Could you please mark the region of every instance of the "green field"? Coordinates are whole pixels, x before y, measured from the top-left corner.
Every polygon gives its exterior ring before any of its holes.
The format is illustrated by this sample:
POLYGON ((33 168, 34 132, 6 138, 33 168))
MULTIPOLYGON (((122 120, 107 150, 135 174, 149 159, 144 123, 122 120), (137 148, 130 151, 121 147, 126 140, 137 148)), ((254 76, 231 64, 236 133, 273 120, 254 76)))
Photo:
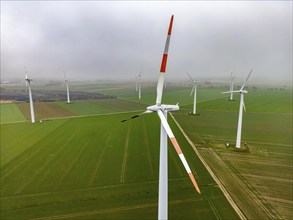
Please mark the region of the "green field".
MULTIPOLYGON (((144 118, 123 123, 119 121, 133 114, 117 114, 115 115, 89 117, 49 121, 34 124, 24 123, 1 125, 1 135, 6 138, 1 140, 2 154, 16 155, 9 157, 1 167, 1 219, 57 219, 61 218, 70 219, 122 219, 157 219, 159 139, 159 121, 156 115, 148 115, 144 118), (17 131, 22 133, 18 143, 11 143, 17 131), (16 153, 17 147, 25 144, 29 145, 20 153, 16 153), (30 137, 33 132, 38 138, 33 142, 25 137, 30 137), (48 127, 55 128, 48 131, 48 127), (35 132, 39 132, 42 136, 35 132)), ((170 146, 169 151, 169 215, 171 219, 196 217, 202 219, 212 219, 222 215, 222 218, 237 219, 237 215, 231 207, 218 187, 198 159, 193 151, 177 128, 171 123, 175 134, 185 153, 202 191, 201 195, 197 194, 190 181, 174 149, 170 146)))
POLYGON ((24 116, 19 109, 16 104, 0 104, 0 123, 8 123, 15 122, 24 121, 26 120, 24 116))
MULTIPOLYGON (((27 103, 19 104, 1 104, 1 124, 1 219, 157 219, 159 147, 159 118, 152 114, 124 123, 120 121, 146 109, 146 104, 155 104, 155 85, 149 85, 142 89, 142 100, 138 103, 135 87, 127 85, 117 85, 96 87, 95 85, 78 85, 73 89, 100 92, 120 97, 119 99, 91 100, 73 100, 72 105, 64 102, 36 103, 36 120, 44 119, 42 123, 8 123, 29 120, 29 107, 27 103)), ((189 96, 190 88, 170 86, 165 89, 164 102, 172 104, 180 103, 181 111, 172 114, 206 162, 219 179, 243 213, 249 219, 293 219, 292 206, 293 202, 292 183, 292 90, 274 91, 263 88, 250 90, 245 99, 246 111, 243 116, 242 143, 247 142, 250 151, 240 152, 225 147, 226 142, 235 144, 239 104, 239 95, 235 95, 235 101, 227 101, 227 95, 221 94, 224 88, 200 88, 198 92, 198 106, 199 116, 187 115, 191 111, 193 97, 189 96)), ((169 122, 188 161, 202 192, 201 196, 196 193, 173 147, 169 146, 169 219, 238 219, 239 217, 228 202, 218 185, 212 178, 171 118, 169 122)))

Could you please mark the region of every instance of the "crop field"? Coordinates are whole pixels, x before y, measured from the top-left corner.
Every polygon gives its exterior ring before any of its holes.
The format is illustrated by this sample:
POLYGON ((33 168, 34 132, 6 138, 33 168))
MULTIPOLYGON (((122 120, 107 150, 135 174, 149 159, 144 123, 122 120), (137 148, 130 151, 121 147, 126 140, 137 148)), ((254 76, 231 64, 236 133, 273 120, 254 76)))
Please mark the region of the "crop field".
MULTIPOLYGON (((227 142, 235 146, 238 115, 239 103, 239 95, 235 97, 237 101, 227 101, 222 98, 204 102, 198 104, 198 108, 200 112, 200 116, 191 116, 183 111, 173 114, 188 136, 197 147, 201 154, 209 165, 220 179, 246 216, 250 219, 265 219, 269 218, 278 219, 292 219, 293 215, 293 197, 292 186, 293 182, 292 147, 292 91, 280 91, 274 92, 263 90, 248 93, 245 98, 245 102, 247 111, 243 116, 242 143, 247 143, 249 147, 249 151, 245 152, 237 152, 225 146, 227 142)), ((193 105, 189 105, 183 107, 191 109, 193 105)))
POLYGON ((23 115, 19 109, 16 104, 10 103, 12 104, 0 104, 0 122, 3 123, 13 122, 24 121, 25 119, 24 115, 23 115))
MULTIPOLYGON (((75 100, 68 104, 65 102, 57 101, 59 102, 38 102, 34 103, 34 108, 36 120, 43 120, 59 118, 70 117, 84 116, 102 114, 121 112, 131 111, 135 111, 144 110, 146 107, 146 105, 137 103, 136 102, 120 99, 97 99, 93 100, 75 100)), ((23 122, 31 119, 29 103, 20 102, 16 104, 0 104, 1 110, 1 123, 23 122)))
MULTIPOLYGON (((1 219, 142 219, 157 219, 159 140, 159 121, 155 114, 147 115, 143 118, 123 123, 119 122, 133 114, 129 113, 45 121, 41 123, 18 123, 1 125, 1 155, 4 161, 1 165, 1 219)), ((169 146, 169 219, 188 219, 192 218, 205 219, 214 219, 218 218, 237 219, 237 215, 229 204, 221 191, 199 160, 194 152, 170 118, 174 132, 189 162, 202 191, 201 195, 197 194, 190 181, 174 149, 169 146)))
MULTIPOLYGON (((98 92, 119 97, 118 99, 73 100, 70 105, 63 102, 40 102, 35 104, 36 119, 44 121, 33 124, 16 122, 30 120, 29 103, 1 104, 1 219, 157 219, 159 148, 159 118, 152 114, 124 123, 119 122, 144 110, 148 104, 154 104, 156 95, 155 85, 145 85, 142 90, 142 99, 139 104, 135 87, 112 84, 111 88, 103 87, 77 85, 73 90, 83 89, 87 92, 98 92)), ((188 115, 192 108, 193 97, 189 95, 191 88, 176 86, 167 86, 164 95, 164 103, 176 104, 178 101, 182 109, 172 115, 241 210, 247 219, 293 219, 292 178, 293 169, 292 160, 292 90, 269 90, 265 88, 251 89, 245 97, 246 110, 243 117, 242 143, 248 143, 249 151, 238 152, 230 148, 226 148, 225 143, 235 144, 239 105, 239 95, 235 95, 235 101, 227 101, 228 96, 220 93, 226 88, 198 88, 198 106, 199 116, 188 115)), ((221 190, 200 161, 195 152, 170 116, 169 122, 188 161, 202 192, 201 196, 196 193, 173 147, 169 144, 169 219, 240 219, 221 190)))

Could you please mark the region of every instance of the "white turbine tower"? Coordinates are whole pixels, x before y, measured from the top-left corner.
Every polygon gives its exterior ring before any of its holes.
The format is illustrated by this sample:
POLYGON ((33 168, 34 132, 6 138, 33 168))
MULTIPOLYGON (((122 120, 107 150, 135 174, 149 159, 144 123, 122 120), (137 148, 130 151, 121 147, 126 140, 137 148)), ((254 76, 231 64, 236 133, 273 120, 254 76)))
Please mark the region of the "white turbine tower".
MULTIPOLYGON (((231 73, 231 78, 230 87, 230 91, 233 91, 234 82, 235 76, 235 72, 234 75, 232 71, 231 73)), ((230 95, 230 101, 234 100, 233 99, 233 92, 231 92, 230 95)))
POLYGON ((69 104, 70 103, 70 99, 69 90, 68 80, 66 76, 65 71, 63 71, 65 80, 65 82, 67 90, 67 103, 69 104))
POLYGON ((187 74, 193 82, 193 84, 194 84, 190 94, 190 97, 194 91, 194 100, 193 109, 193 113, 194 115, 197 114, 196 111, 196 106, 197 90, 197 84, 201 82, 200 81, 196 81, 190 76, 191 75, 187 73, 187 74))
POLYGON ((146 111, 138 115, 136 115, 128 119, 121 121, 123 122, 131 119, 136 118, 143 114, 155 112, 157 113, 161 121, 160 142, 160 154, 159 177, 159 196, 158 215, 158 219, 168 219, 168 161, 167 136, 168 136, 180 158, 194 186, 198 193, 200 193, 200 190, 197 184, 189 166, 175 137, 167 121, 167 112, 171 111, 175 111, 179 110, 179 105, 169 105, 161 104, 163 90, 164 84, 164 77, 166 68, 168 53, 173 21, 174 16, 172 15, 169 26, 168 33, 161 65, 160 71, 160 75, 158 80, 157 89, 157 93, 156 104, 148 107, 146 111))
POLYGON ((241 136, 242 126, 242 122, 243 108, 246 111, 244 100, 244 94, 248 93, 248 91, 244 90, 244 88, 252 72, 252 68, 248 75, 244 83, 240 89, 241 90, 236 90, 225 92, 222 93, 240 93, 240 104, 239 113, 238 122, 237 135, 236 144, 236 148, 241 148, 241 136))
POLYGON ((139 71, 141 72, 137 75, 138 79, 137 81, 138 93, 138 98, 140 101, 141 97, 141 81, 142 71, 139 71))
POLYGON ((34 123, 35 123, 34 107, 33 104, 32 94, 30 82, 33 80, 31 79, 29 79, 27 73, 26 75, 26 79, 25 77, 26 83, 27 88, 28 86, 29 94, 30 107, 31 115, 31 122, 34 123))

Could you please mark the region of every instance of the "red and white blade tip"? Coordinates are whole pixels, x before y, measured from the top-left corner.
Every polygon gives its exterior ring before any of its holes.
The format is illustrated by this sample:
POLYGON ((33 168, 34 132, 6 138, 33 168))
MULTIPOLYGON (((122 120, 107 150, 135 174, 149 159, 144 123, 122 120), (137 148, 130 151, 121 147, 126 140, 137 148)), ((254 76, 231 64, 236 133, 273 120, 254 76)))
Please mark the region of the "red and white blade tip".
POLYGON ((198 193, 201 193, 199 188, 197 184, 189 166, 176 139, 165 117, 162 111, 160 110, 157 111, 157 112, 161 120, 161 123, 163 126, 174 147, 178 155, 186 170, 194 186, 198 193))
POLYGON ((170 20, 170 24, 169 25, 167 38, 165 46, 164 53, 162 59, 160 71, 161 73, 165 73, 166 69, 168 55, 168 51, 169 47, 170 39, 171 36, 173 23, 174 15, 172 15, 170 20))
POLYGON ((188 164, 183 153, 182 152, 182 151, 175 137, 170 138, 170 139, 173 145, 185 168, 197 192, 200 194, 201 192, 196 182, 194 177, 188 164))

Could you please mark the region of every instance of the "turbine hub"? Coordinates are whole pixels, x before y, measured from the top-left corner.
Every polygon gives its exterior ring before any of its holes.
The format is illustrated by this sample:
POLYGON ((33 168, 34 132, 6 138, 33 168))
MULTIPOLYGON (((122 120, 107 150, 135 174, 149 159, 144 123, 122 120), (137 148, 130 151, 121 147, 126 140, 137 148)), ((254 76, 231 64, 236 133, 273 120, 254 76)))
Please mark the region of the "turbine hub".
POLYGON ((148 105, 147 110, 151 111, 156 112, 159 110, 166 111, 177 111, 179 110, 179 106, 177 105, 168 105, 162 104, 164 105, 155 105, 149 106, 148 105))

